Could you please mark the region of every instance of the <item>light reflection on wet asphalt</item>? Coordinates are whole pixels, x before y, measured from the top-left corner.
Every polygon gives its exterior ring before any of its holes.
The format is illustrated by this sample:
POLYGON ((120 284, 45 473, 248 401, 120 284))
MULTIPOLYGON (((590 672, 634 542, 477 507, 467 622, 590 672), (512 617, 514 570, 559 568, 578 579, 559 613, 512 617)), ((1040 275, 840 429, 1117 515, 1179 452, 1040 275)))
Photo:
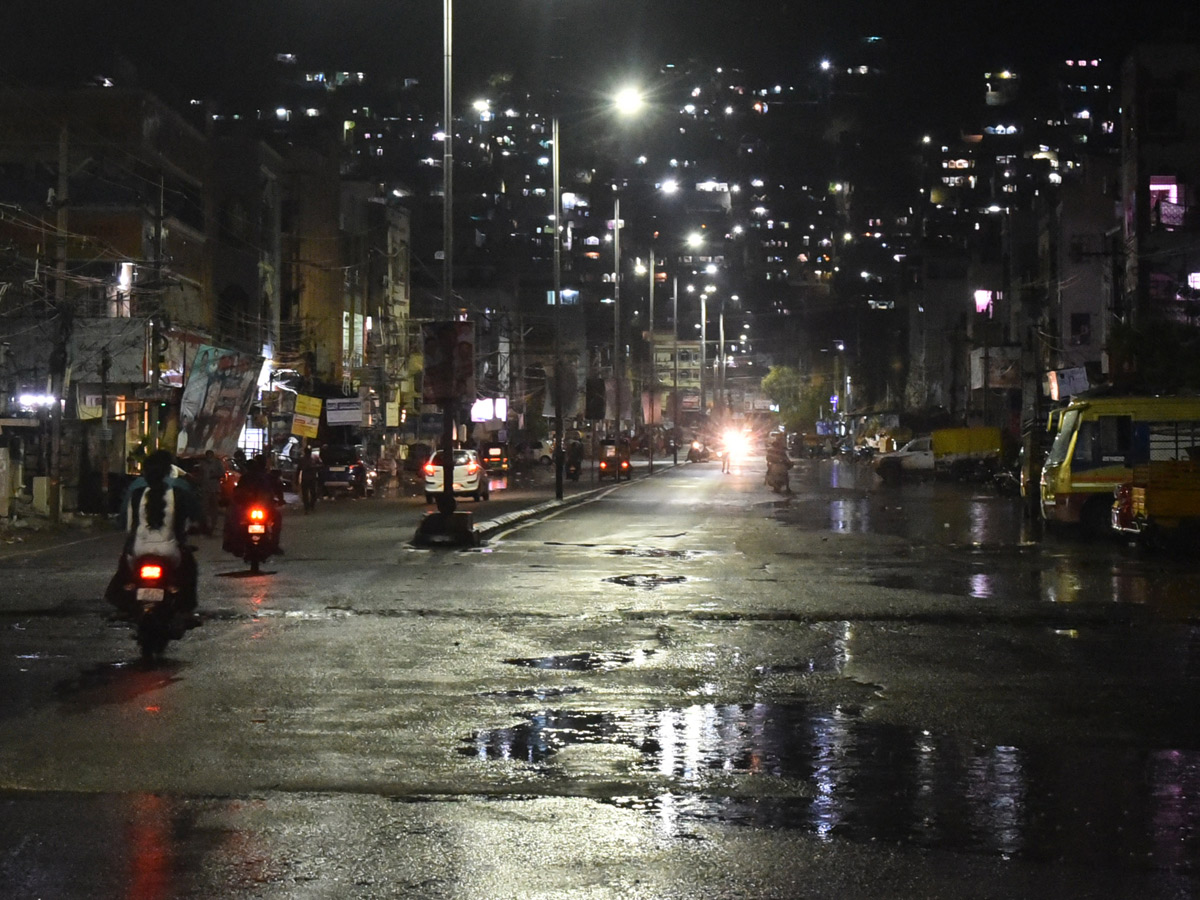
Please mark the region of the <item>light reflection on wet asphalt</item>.
MULTIPOLYGON (((812 533, 873 534, 902 539, 901 551, 853 561, 846 568, 868 585, 964 598, 963 617, 1006 627, 1006 614, 1069 645, 1067 669, 1086 682, 1089 672, 1111 671, 1122 687, 1161 680, 1165 695, 1145 698, 1145 721, 1154 733, 1063 745, 1050 738, 1022 745, 990 744, 871 719, 862 705, 820 705, 793 697, 759 702, 626 710, 546 707, 515 713, 516 723, 466 735, 459 752, 484 764, 518 764, 554 778, 559 755, 575 745, 619 746, 636 751, 636 769, 659 788, 610 801, 653 817, 665 832, 678 835, 699 821, 803 831, 817 836, 1073 864, 1200 872, 1200 732, 1195 721, 1174 721, 1182 691, 1200 676, 1200 627, 1177 624, 1196 618, 1200 579, 1188 561, 1147 558, 1115 542, 1095 546, 1032 534, 1017 502, 980 485, 921 483, 885 488, 861 465, 827 461, 803 464, 791 498, 773 498, 762 505, 784 525, 812 533), (1131 641, 1128 628, 1146 608, 1177 623, 1131 641)), ((839 674, 846 661, 831 644, 828 653, 797 664, 759 667, 758 676, 839 674)), ((961 625, 953 610, 917 626, 961 625)), ((1091 700, 1102 704, 1111 684, 1094 684, 1091 700)), ((528 667, 571 668, 554 662, 508 660, 528 667)), ((1109 723, 1122 717, 1119 708, 1109 712, 1109 723)))
POLYGON ((672 835, 698 821, 802 830, 824 836, 1078 864, 1119 863, 1136 867, 1194 869, 1200 859, 1200 751, 1193 749, 1133 750, 1119 747, 985 746, 868 720, 854 707, 819 708, 800 703, 754 703, 611 712, 543 708, 512 727, 481 731, 465 740, 460 752, 483 761, 514 761, 551 772, 558 753, 575 744, 621 745, 638 751, 642 773, 662 778, 664 789, 612 801, 621 806, 643 810, 672 835))

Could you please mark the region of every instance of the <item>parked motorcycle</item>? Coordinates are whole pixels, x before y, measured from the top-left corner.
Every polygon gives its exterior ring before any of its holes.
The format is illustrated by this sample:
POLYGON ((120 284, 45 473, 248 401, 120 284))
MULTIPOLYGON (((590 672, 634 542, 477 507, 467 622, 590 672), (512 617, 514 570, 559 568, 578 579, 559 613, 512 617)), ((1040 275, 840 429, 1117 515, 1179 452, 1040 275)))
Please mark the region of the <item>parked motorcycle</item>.
POLYGON ((169 641, 181 639, 193 622, 194 598, 187 596, 194 589, 183 574, 183 566, 157 556, 141 556, 130 561, 129 582, 124 586, 127 596, 126 606, 135 625, 137 639, 143 658, 149 659, 162 655, 169 641))

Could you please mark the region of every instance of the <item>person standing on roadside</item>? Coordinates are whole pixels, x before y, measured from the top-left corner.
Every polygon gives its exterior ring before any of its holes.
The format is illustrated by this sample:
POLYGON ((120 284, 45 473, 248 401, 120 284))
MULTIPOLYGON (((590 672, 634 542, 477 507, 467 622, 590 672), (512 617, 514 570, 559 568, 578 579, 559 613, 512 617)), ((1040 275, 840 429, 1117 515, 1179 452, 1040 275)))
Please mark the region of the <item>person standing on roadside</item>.
POLYGON ((201 531, 210 536, 214 534, 220 512, 220 501, 222 484, 225 474, 224 465, 212 449, 208 449, 199 465, 198 479, 202 511, 201 531))

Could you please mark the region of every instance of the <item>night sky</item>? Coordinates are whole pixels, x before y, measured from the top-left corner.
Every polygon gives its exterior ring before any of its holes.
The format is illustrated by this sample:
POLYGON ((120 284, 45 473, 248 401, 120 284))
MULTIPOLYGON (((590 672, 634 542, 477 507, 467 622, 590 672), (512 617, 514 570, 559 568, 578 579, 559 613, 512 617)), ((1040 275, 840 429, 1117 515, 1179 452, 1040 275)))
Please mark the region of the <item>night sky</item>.
MULTIPOLYGON (((660 61, 693 59, 743 67, 764 80, 785 79, 826 54, 844 61, 857 38, 873 33, 888 40, 897 66, 930 83, 1001 66, 1023 69, 1044 58, 1121 55, 1134 40, 1167 38, 1200 40, 1200 4, 1193 0, 1159 0, 1147 3, 963 0, 861 0, 465 0, 454 4, 456 80, 466 92, 496 69, 513 69, 535 79, 549 55, 562 55, 564 78, 600 82, 655 68, 660 61)), ((106 3, 95 0, 24 0, 7 12, 0 71, 10 83, 36 84, 46 72, 72 76, 89 68, 111 72, 114 50, 136 63, 142 82, 167 95, 236 94, 260 83, 274 53, 299 53, 302 68, 361 68, 376 77, 412 77, 440 84, 443 4, 437 0, 134 0, 106 3)))

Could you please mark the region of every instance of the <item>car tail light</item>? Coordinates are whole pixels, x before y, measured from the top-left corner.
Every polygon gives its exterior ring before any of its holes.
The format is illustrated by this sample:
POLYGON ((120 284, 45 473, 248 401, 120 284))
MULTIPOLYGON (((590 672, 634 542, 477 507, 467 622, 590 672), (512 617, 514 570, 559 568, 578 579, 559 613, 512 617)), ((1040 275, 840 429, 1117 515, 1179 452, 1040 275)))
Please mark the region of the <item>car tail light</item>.
POLYGON ((607 469, 608 465, 606 461, 601 461, 599 465, 600 469, 607 469))
POLYGON ((431 463, 426 463, 424 466, 424 471, 427 476, 431 476, 435 474, 435 466, 431 463))
POLYGON ((266 513, 264 509, 259 507, 254 507, 249 510, 249 520, 256 522, 261 522, 266 520, 266 513))
POLYGON ((621 468, 624 469, 628 469, 630 465, 631 464, 627 461, 622 460, 621 464, 621 468))
POLYGON ((161 579, 163 575, 163 568, 160 564, 150 563, 145 563, 140 566, 139 571, 139 576, 142 581, 155 581, 161 579))
POLYGON ((479 466, 476 462, 471 462, 467 464, 466 470, 469 475, 473 475, 479 470, 479 466))

